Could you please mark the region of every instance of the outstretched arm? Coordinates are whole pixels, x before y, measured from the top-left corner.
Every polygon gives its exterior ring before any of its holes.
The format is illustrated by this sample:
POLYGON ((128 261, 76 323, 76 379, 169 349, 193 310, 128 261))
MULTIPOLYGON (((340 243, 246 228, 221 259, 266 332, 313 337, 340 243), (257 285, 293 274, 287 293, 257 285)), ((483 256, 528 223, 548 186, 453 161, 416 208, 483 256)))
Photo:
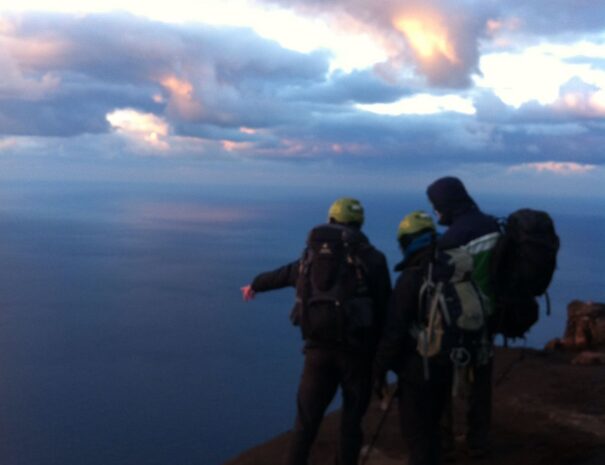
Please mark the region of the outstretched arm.
POLYGON ((257 292, 263 292, 288 287, 295 287, 298 275, 299 261, 297 260, 275 270, 262 273, 256 276, 252 282, 240 288, 242 295, 243 301, 249 301, 255 298, 257 292))

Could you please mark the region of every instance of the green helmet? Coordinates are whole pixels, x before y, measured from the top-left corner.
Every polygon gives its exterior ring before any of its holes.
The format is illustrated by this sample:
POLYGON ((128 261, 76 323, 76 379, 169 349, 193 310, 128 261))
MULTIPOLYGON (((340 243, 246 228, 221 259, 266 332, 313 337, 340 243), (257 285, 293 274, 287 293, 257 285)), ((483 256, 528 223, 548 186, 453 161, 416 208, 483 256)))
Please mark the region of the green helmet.
POLYGON ((328 214, 328 220, 332 219, 339 223, 347 224, 350 223, 357 223, 361 226, 364 221, 364 208, 358 200, 351 198, 340 198, 333 203, 330 208, 328 214))
POLYGON ((436 229, 433 221, 430 215, 423 211, 414 211, 403 218, 398 227, 397 234, 397 239, 400 240, 404 236, 414 234, 421 231, 429 229, 435 231, 436 229))

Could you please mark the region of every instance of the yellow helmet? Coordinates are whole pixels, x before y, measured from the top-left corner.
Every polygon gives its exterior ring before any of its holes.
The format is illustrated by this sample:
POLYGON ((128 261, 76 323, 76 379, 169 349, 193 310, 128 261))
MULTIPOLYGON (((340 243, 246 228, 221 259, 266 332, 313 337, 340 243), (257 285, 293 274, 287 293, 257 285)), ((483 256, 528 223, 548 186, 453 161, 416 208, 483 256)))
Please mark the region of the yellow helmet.
POLYGON ((430 230, 435 231, 436 229, 432 217, 427 213, 423 211, 414 211, 403 218, 398 227, 397 234, 397 239, 401 240, 402 236, 414 234, 424 230, 430 230))
POLYGON ((364 221, 364 210, 359 200, 345 197, 346 198, 341 198, 335 201, 331 206, 328 213, 328 220, 332 219, 339 223, 347 224, 350 223, 356 223, 361 226, 364 221))

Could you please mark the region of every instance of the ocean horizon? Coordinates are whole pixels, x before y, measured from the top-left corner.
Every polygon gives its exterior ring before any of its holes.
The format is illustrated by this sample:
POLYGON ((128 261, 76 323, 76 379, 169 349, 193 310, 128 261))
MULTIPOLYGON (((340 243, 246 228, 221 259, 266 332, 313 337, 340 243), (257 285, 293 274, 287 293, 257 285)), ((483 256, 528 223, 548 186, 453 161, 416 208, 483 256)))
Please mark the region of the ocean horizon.
MULTIPOLYGON (((260 272, 273 269, 299 257, 309 228, 324 221, 329 204, 338 196, 357 195, 366 207, 365 233, 386 256, 391 269, 401 257, 394 238, 398 222, 408 211, 431 208, 423 193, 389 192, 358 188, 348 192, 258 188, 247 193, 221 187, 113 184, 7 183, 0 188, 0 461, 7 465, 153 465, 218 464, 255 445, 289 429, 294 418, 296 390, 302 362, 300 334, 287 320, 294 293, 289 289, 258 295, 254 302, 243 303, 239 289, 260 272)), ((602 199, 556 198, 471 193, 484 211, 501 217, 520 207, 544 209, 552 215, 561 239, 560 261, 551 287, 552 315, 546 316, 542 304, 540 319, 522 345, 538 348, 564 332, 567 305, 572 299, 604 301, 603 284, 605 217, 602 199)))

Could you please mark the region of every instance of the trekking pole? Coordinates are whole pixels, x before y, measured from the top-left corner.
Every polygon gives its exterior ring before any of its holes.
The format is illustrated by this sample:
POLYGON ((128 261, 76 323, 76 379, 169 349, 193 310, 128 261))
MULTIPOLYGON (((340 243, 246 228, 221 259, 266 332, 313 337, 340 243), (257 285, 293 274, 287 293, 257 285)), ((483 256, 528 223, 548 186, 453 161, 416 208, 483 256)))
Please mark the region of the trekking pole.
POLYGON ((380 405, 383 411, 380 419, 375 431, 369 444, 363 453, 360 461, 358 465, 366 465, 367 461, 374 446, 379 436, 385 421, 394 399, 399 391, 399 387, 397 387, 387 398, 386 406, 382 407, 384 403, 380 405))

